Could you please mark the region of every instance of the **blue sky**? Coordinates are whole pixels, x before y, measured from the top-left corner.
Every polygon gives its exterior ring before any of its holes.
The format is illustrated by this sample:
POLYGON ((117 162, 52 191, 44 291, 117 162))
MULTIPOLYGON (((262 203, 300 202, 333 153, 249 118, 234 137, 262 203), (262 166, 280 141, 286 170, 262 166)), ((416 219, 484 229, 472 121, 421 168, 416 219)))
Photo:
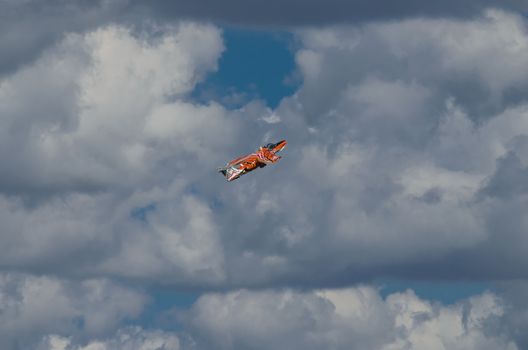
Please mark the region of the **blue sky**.
POLYGON ((281 99, 294 93, 298 84, 294 79, 295 67, 293 52, 294 39, 291 33, 284 31, 269 31, 253 29, 247 29, 236 27, 222 27, 226 50, 220 58, 218 71, 210 74, 204 82, 194 92, 199 95, 204 90, 206 91, 210 89, 221 96, 237 93, 247 94, 252 98, 262 98, 270 108, 276 108, 281 99))

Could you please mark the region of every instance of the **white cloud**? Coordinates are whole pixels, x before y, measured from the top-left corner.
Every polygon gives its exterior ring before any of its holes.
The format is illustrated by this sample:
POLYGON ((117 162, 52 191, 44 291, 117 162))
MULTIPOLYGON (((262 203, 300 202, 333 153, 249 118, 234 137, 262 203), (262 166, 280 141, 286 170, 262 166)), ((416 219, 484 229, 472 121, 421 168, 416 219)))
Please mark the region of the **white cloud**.
MULTIPOLYGON (((486 201, 482 202, 482 190, 492 178, 516 180, 507 188, 497 185, 509 193, 524 193, 522 182, 526 174, 521 165, 515 175, 495 174, 497 168, 507 164, 501 160, 510 151, 525 160, 521 139, 526 132, 526 101, 514 96, 514 90, 526 83, 527 77, 518 67, 528 56, 525 20, 517 15, 491 10, 470 21, 420 19, 302 31, 298 34, 305 46, 298 51, 297 61, 304 80, 299 92, 293 97, 284 100, 278 111, 294 144, 303 145, 295 150, 289 149, 287 171, 291 177, 286 192, 273 184, 266 188, 266 202, 279 203, 290 211, 279 219, 280 226, 266 226, 267 242, 278 251, 286 250, 283 256, 303 282, 311 279, 300 272, 307 267, 293 263, 300 256, 311 262, 310 269, 342 271, 352 279, 369 268, 394 271, 396 261, 405 264, 404 273, 431 275, 431 270, 421 268, 424 259, 442 271, 451 270, 451 264, 444 257, 460 254, 461 259, 479 259, 478 250, 488 246, 490 251, 503 232, 488 215, 491 209, 486 201), (301 238, 295 247, 283 245, 293 229, 301 238), (497 65, 490 52, 500 52, 506 63, 497 65), (318 255, 311 246, 316 246, 327 254, 318 255)), ((516 243, 503 243, 500 251, 506 255, 525 243, 519 232, 524 225, 512 225, 516 243)), ((478 261, 467 264, 470 274, 478 274, 478 261)), ((493 208, 504 207, 506 213, 510 204, 494 201, 493 208)), ((524 257, 515 254, 511 260, 524 264, 524 257)), ((502 266, 504 276, 512 271, 502 266)))
MULTIPOLYGON (((19 192, 33 188, 43 191, 99 188, 110 185, 117 186, 136 181, 147 175, 161 158, 149 143, 156 142, 144 129, 150 114, 154 109, 172 108, 171 113, 194 113, 178 105, 182 95, 190 92, 206 72, 216 69, 216 61, 224 48, 219 32, 215 27, 185 23, 175 27, 163 28, 163 35, 151 39, 132 36, 131 30, 111 25, 83 35, 71 34, 49 51, 33 65, 23 69, 12 76, 0 81, 0 95, 3 130, 1 159, 5 165, 0 175, 0 186, 3 191, 19 192), (170 99, 179 98, 171 105, 170 99), (12 153, 18 148, 17 157, 12 153)), ((178 125, 198 122, 186 115, 172 114, 173 118, 183 118, 178 125)), ((173 151, 184 145, 181 139, 170 145, 173 151)))
POLYGON ((104 27, 85 34, 71 34, 31 65, 0 82, 3 134, 0 158, 5 165, 0 172, 0 190, 9 196, 1 196, 3 224, 2 243, 4 266, 66 268, 78 274, 94 271, 146 278, 164 278, 170 276, 200 281, 221 280, 223 275, 223 254, 210 210, 204 202, 186 191, 185 186, 191 182, 196 169, 195 162, 203 162, 213 171, 218 154, 225 152, 224 139, 229 138, 236 127, 222 106, 212 104, 207 106, 195 105, 183 99, 203 77, 206 72, 216 69, 216 62, 223 48, 219 30, 213 26, 184 23, 179 25, 159 28, 161 35, 133 35, 131 30, 117 26, 104 27), (132 215, 148 205, 156 208, 147 225, 132 215), (72 265, 63 263, 73 259, 72 265))
MULTIPOLYGON (((494 10, 487 10, 482 15, 470 20, 436 19, 413 19, 370 24, 359 27, 351 26, 338 26, 320 31, 316 29, 300 31, 300 36, 305 46, 297 53, 297 62, 305 78, 302 94, 306 97, 306 104, 314 109, 308 114, 320 113, 339 98, 343 89, 348 85, 356 85, 366 79, 379 78, 391 81, 400 80, 410 83, 417 83, 435 93, 435 99, 443 100, 451 96, 460 104, 475 114, 471 118, 480 119, 491 116, 511 104, 523 99, 521 91, 526 86, 527 76, 523 68, 528 60, 528 41, 525 28, 525 19, 520 15, 494 10), (322 41, 320 37, 330 37, 334 39, 322 41)), ((391 94, 380 99, 380 103, 394 99, 391 94)), ((399 102, 395 107, 409 106, 399 102)), ((430 112, 434 112, 434 105, 430 103, 430 112)))
POLYGON ((181 349, 179 339, 176 335, 158 330, 144 330, 138 327, 130 327, 119 330, 112 338, 101 340, 94 340, 82 345, 72 343, 70 339, 54 335, 46 336, 39 344, 38 350, 177 350, 181 349))
MULTIPOLYGON (((497 295, 487 292, 460 301, 449 306, 419 298, 411 290, 382 297, 377 289, 365 286, 342 289, 328 289, 305 292, 290 290, 273 290, 255 291, 241 290, 224 293, 205 293, 188 311, 175 311, 173 321, 180 325, 178 333, 174 332, 130 326, 118 328, 116 323, 100 323, 95 331, 88 326, 78 327, 72 334, 67 325, 75 320, 56 322, 60 317, 90 319, 92 315, 110 314, 116 310, 115 298, 119 298, 119 304, 130 306, 130 298, 122 298, 124 289, 90 289, 88 294, 79 293, 74 305, 83 307, 73 310, 67 315, 61 311, 67 303, 57 301, 67 292, 66 301, 73 302, 74 293, 79 291, 79 285, 67 283, 53 299, 39 297, 44 293, 57 292, 52 288, 42 292, 39 280, 35 285, 15 290, 4 284, 1 302, 6 313, 3 317, 1 330, 9 335, 3 347, 9 349, 32 344, 39 350, 80 350, 135 349, 139 350, 220 349, 268 349, 274 347, 293 349, 317 349, 324 348, 343 349, 356 348, 378 350, 407 350, 428 348, 441 350, 454 349, 488 349, 519 350, 512 331, 501 326, 505 320, 519 320, 515 311, 497 295), (22 333, 12 333, 12 328, 6 328, 5 320, 12 318, 12 311, 27 308, 35 315, 48 320, 45 327, 37 328, 33 318, 19 317, 19 326, 26 325, 24 342, 16 339, 22 333), (58 314, 50 314, 51 305, 57 306, 58 314), (32 292, 36 287, 39 291, 38 295, 32 292)), ((27 280, 38 281, 33 277, 26 276, 27 280)))
POLYGON ((147 300, 143 294, 123 287, 107 280, 96 279, 77 282, 68 281, 49 277, 37 277, 23 274, 3 273, 0 278, 0 344, 3 349, 30 348, 42 336, 49 333, 61 334, 71 336, 100 336, 112 331, 125 319, 137 317, 140 313, 147 300))
POLYGON ((342 349, 358 348, 365 349, 401 350, 420 349, 517 349, 516 343, 499 329, 489 326, 502 317, 505 311, 502 301, 493 294, 485 293, 452 305, 441 305, 418 298, 412 291, 392 294, 385 299, 381 298, 378 291, 369 287, 360 287, 340 290, 323 290, 316 292, 272 291, 253 292, 249 291, 238 291, 225 294, 208 294, 201 297, 186 316, 188 328, 195 338, 199 349, 214 347, 218 349, 267 349, 277 347, 292 349, 319 349, 323 348, 342 349))

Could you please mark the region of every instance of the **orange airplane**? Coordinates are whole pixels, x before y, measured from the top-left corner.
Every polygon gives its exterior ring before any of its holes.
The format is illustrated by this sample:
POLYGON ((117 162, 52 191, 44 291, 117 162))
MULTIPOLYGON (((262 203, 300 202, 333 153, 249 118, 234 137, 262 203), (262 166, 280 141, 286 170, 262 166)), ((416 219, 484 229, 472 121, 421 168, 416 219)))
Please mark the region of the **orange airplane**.
POLYGON ((276 154, 277 153, 284 149, 287 143, 284 139, 276 143, 270 143, 264 146, 262 146, 254 153, 237 158, 229 162, 224 167, 218 168, 218 171, 224 175, 228 181, 232 181, 249 172, 255 169, 264 167, 268 164, 276 163, 281 157, 276 154))

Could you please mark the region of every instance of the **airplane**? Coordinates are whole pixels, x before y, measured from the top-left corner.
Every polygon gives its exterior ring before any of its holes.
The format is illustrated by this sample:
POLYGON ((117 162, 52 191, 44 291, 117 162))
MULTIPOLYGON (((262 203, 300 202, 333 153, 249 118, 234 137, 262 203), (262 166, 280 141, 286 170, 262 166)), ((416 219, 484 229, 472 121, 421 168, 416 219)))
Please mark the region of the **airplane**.
POLYGON ((227 181, 232 181, 247 173, 252 171, 257 168, 261 168, 278 161, 281 157, 276 154, 283 150, 287 143, 284 139, 276 143, 269 143, 264 146, 261 146, 256 152, 234 159, 226 164, 225 166, 216 169, 226 177, 227 181))

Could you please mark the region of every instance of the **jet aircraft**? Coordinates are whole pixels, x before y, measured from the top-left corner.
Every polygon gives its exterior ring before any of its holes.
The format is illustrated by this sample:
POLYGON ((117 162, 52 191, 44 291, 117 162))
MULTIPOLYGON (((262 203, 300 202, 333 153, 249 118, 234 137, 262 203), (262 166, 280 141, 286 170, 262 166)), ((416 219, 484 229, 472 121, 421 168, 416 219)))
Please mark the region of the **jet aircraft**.
POLYGON ((232 181, 247 173, 252 171, 257 168, 261 168, 278 161, 281 157, 276 154, 284 149, 287 143, 284 139, 276 143, 269 143, 264 146, 261 146, 256 152, 234 159, 228 163, 223 167, 218 168, 218 171, 224 175, 228 181, 232 181))

